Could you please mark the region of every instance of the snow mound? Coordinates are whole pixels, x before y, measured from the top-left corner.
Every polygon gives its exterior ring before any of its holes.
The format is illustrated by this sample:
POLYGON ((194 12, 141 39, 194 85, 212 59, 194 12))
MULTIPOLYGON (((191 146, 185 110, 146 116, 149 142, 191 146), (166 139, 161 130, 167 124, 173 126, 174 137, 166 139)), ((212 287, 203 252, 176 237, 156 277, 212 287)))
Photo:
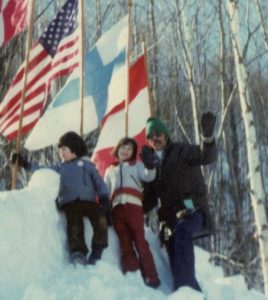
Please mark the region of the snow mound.
MULTIPOLYGON (((161 281, 161 286, 156 290, 146 287, 139 272, 122 274, 120 269, 118 240, 113 228, 109 228, 109 246, 104 252, 102 260, 94 266, 79 266, 75 267, 69 263, 66 244, 65 223, 64 216, 56 210, 55 204, 59 183, 59 176, 54 172, 46 169, 42 169, 34 173, 27 188, 21 190, 0 192, 0 266, 1 270, 0 283, 0 299, 19 300, 101 300, 105 299, 114 300, 160 300, 164 299, 173 300, 201 300, 205 296, 186 287, 172 293, 172 281, 166 253, 159 245, 159 241, 149 228, 146 228, 146 236, 154 257, 161 281)), ((255 291, 248 291, 243 278, 239 276, 224 278, 221 268, 209 264, 209 254, 199 248, 196 248, 196 265, 198 278, 207 300, 263 300, 267 298, 255 291)), ((89 222, 85 220, 86 228, 86 238, 89 249, 92 232, 89 222)))

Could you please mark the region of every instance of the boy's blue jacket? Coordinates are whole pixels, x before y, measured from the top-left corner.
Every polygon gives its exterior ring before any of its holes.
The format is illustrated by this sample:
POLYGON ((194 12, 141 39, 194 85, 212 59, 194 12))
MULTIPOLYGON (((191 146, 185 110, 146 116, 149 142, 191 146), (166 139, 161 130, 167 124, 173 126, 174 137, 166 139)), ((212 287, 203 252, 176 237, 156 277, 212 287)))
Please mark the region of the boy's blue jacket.
POLYGON ((30 163, 27 169, 30 171, 34 171, 40 168, 47 167, 59 173, 60 177, 60 186, 58 196, 58 204, 60 208, 65 204, 72 202, 78 199, 84 201, 95 202, 97 196, 102 197, 108 197, 108 191, 106 185, 96 169, 94 164, 90 161, 88 157, 82 157, 70 161, 48 166, 40 166, 34 163, 30 163))

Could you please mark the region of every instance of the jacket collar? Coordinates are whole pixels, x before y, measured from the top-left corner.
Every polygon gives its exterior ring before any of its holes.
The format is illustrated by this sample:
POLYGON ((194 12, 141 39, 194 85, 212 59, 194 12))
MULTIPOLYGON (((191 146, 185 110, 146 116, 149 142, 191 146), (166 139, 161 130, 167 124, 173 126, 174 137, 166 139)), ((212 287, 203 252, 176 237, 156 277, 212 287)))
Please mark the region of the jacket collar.
POLYGON ((130 165, 135 165, 136 164, 136 160, 128 160, 126 161, 121 162, 119 161, 115 161, 111 163, 111 165, 116 166, 122 163, 128 163, 130 165))
MULTIPOLYGON (((167 154, 171 149, 172 148, 172 144, 173 144, 170 138, 169 139, 168 137, 167 142, 165 146, 162 151, 163 151, 162 161, 164 159, 167 154)), ((154 154, 157 158, 156 152, 157 151, 152 148, 154 152, 154 154)))

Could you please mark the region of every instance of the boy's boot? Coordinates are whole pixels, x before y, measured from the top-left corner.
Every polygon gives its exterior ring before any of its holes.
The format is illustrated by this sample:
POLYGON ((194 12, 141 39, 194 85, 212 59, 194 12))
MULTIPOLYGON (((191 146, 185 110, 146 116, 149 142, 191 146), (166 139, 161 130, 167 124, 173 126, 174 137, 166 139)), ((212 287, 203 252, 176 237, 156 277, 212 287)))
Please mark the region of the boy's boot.
POLYGON ((101 258, 104 247, 102 246, 94 246, 92 249, 92 251, 88 259, 88 264, 95 265, 96 262, 101 258))
POLYGON ((78 263, 82 264, 86 264, 87 263, 86 254, 85 256, 82 252, 78 251, 74 251, 76 252, 72 252, 71 255, 71 259, 72 263, 76 264, 78 263))

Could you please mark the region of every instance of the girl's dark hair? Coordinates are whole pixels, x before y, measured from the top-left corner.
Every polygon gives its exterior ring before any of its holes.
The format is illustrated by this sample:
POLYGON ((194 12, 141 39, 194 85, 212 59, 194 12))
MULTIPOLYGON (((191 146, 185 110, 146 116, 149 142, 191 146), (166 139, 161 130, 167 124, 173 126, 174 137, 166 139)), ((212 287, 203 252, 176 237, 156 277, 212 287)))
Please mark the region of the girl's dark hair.
POLYGON ((136 160, 138 148, 137 143, 134 139, 128 137, 124 137, 119 141, 117 145, 114 149, 112 153, 114 157, 118 158, 118 151, 120 147, 124 145, 131 144, 133 149, 132 155, 131 156, 129 160, 131 161, 136 160))
POLYGON ((75 153, 77 157, 81 157, 85 155, 87 155, 87 147, 82 137, 75 132, 74 132, 71 131, 66 133, 59 139, 58 148, 65 146, 69 148, 73 154, 74 153, 75 153))

